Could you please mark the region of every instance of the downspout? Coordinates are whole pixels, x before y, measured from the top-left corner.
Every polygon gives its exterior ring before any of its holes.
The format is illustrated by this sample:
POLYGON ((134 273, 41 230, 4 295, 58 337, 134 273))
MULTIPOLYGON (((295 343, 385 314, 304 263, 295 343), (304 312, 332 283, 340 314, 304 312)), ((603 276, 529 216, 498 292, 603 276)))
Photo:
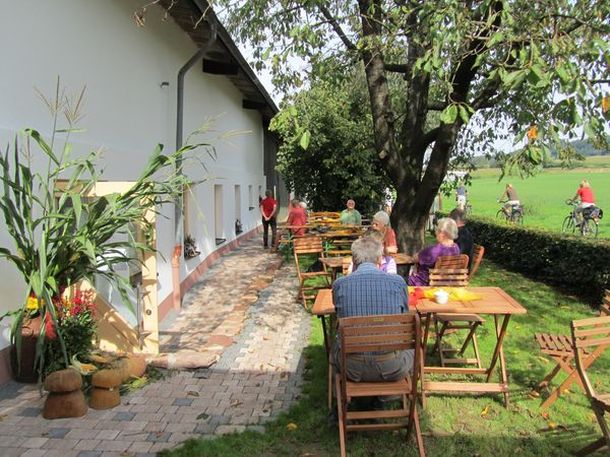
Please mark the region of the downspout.
MULTIPOLYGON (((186 73, 200 60, 201 60, 217 39, 217 30, 216 21, 211 21, 210 26, 211 36, 183 66, 178 70, 177 83, 177 110, 176 133, 176 151, 183 147, 184 94, 184 82, 186 73)), ((172 261, 173 305, 174 309, 179 310, 181 306, 180 266, 183 247, 183 197, 182 191, 175 201, 175 243, 172 261)), ((182 174, 182 160, 179 156, 176 161, 176 170, 177 174, 182 174)))

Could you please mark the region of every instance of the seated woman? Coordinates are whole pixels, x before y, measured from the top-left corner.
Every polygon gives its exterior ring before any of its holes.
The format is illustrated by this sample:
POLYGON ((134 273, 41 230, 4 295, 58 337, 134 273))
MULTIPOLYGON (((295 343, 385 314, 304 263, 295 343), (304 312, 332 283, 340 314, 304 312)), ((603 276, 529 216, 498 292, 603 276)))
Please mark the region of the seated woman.
MULTIPOLYGON (((378 269, 386 273, 393 274, 397 274, 397 265, 393 257, 385 254, 381 256, 381 263, 378 264, 378 269)), ((374 230, 370 230, 365 233, 363 237, 370 237, 375 239, 383 244, 383 240, 384 236, 378 231, 374 230)), ((349 266, 347 272, 348 274, 352 273, 353 269, 353 261, 349 266)))
POLYGON ((389 214, 383 211, 378 211, 373 217, 371 225, 372 229, 380 232, 383 237, 384 253, 386 255, 393 254, 398 252, 395 232, 390 226, 390 219, 389 214))
POLYGON ((417 272, 408 277, 408 285, 415 286, 427 286, 429 283, 429 269, 434 267, 437 258, 441 256, 458 255, 460 254, 459 246, 454 241, 458 235, 458 228, 456 222, 450 218, 443 218, 438 221, 436 232, 436 236, 437 244, 425 248, 415 255, 415 260, 417 263, 417 272))

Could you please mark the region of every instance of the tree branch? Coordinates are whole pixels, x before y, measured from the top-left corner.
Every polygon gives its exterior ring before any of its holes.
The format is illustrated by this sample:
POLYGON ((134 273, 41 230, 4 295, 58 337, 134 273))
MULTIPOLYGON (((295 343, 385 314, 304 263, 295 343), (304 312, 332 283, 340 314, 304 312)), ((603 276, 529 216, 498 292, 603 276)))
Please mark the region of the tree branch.
POLYGON ((405 74, 409 72, 409 68, 407 64, 401 64, 385 63, 384 66, 386 71, 398 73, 405 73, 405 74))
POLYGON ((442 102, 438 101, 429 101, 427 107, 428 110, 433 111, 442 111, 448 106, 447 103, 442 102))
POLYGON ((347 36, 341 27, 336 19, 331 13, 329 9, 323 4, 318 5, 320 11, 330 24, 333 29, 347 48, 348 50, 352 51, 356 51, 357 49, 355 45, 347 36))

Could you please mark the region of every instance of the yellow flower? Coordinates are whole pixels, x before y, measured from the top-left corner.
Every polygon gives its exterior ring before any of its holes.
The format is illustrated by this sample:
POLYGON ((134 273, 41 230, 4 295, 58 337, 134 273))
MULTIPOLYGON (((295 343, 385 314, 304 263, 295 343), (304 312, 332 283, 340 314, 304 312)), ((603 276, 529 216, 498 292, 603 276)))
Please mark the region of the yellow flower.
MULTIPOLYGON (((38 310, 39 308, 38 298, 34 296, 29 296, 26 302, 26 309, 30 311, 38 310)), ((42 306, 44 302, 41 299, 40 305, 42 306)))

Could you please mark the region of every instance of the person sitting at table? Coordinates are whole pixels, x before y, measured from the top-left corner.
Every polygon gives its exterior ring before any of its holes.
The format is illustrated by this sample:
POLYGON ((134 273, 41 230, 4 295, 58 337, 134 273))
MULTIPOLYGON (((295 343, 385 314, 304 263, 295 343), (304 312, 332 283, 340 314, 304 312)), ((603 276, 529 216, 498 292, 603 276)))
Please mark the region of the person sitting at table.
POLYGON ((463 210, 459 208, 454 208, 448 216, 456 222, 458 229, 458 235, 455 242, 460 248, 460 253, 468 255, 469 259, 468 269, 470 270, 472 263, 474 248, 474 243, 472 234, 469 229, 465 225, 465 214, 463 210))
POLYGON ((342 211, 340 215, 340 221, 342 225, 361 225, 362 221, 362 217, 358 210, 355 209, 355 202, 353 199, 349 199, 346 204, 347 208, 342 211))
MULTIPOLYGON (((305 210, 300 204, 299 199, 292 199, 287 220, 287 225, 295 227, 303 226, 307 224, 307 215, 305 210)), ((304 236, 306 229, 304 228, 291 228, 290 230, 293 236, 304 236)))
POLYGON ((397 253, 398 249, 397 248, 396 236, 394 230, 389 226, 390 222, 389 214, 383 211, 379 211, 374 215, 371 227, 375 230, 379 232, 383 235, 383 241, 384 251, 385 255, 397 253))
MULTIPOLYGON (((372 237, 363 237, 353 242, 351 248, 355 271, 351 274, 337 279, 333 285, 333 299, 337 318, 391 314, 400 314, 408 311, 408 301, 405 281, 401 276, 385 273, 378 268, 383 254, 383 247, 380 241, 372 237)), ((412 370, 414 359, 413 349, 388 353, 374 353, 352 354, 347 358, 346 372, 349 379, 355 382, 391 381, 403 378, 412 370)), ((340 350, 337 339, 333 352, 333 364, 338 367, 340 350)))
POLYGON ((436 236, 437 244, 426 247, 414 256, 417 272, 408 277, 408 284, 412 286, 427 286, 429 283, 429 269, 433 267, 438 257, 443 256, 456 255, 460 255, 460 248, 454 241, 458 235, 458 228, 456 222, 450 218, 441 218, 438 222, 436 230, 436 236))
MULTIPOLYGON (((382 271, 386 273, 393 274, 397 274, 397 266, 396 262, 392 256, 383 254, 381 257, 381 260, 378 268, 382 271)), ((375 239, 381 243, 383 243, 383 236, 380 232, 373 230, 369 229, 364 235, 366 237, 371 237, 375 239)), ((346 273, 351 274, 354 270, 354 264, 355 263, 351 262, 346 273)))

